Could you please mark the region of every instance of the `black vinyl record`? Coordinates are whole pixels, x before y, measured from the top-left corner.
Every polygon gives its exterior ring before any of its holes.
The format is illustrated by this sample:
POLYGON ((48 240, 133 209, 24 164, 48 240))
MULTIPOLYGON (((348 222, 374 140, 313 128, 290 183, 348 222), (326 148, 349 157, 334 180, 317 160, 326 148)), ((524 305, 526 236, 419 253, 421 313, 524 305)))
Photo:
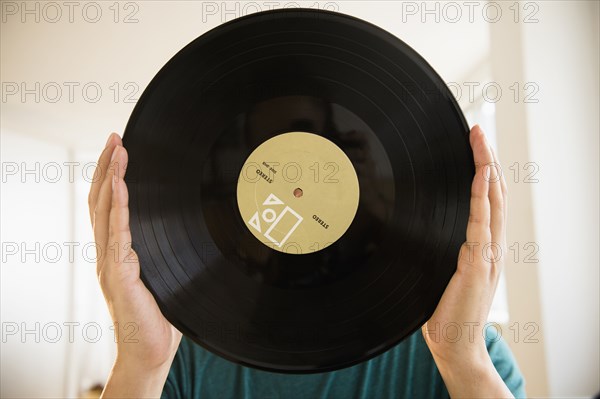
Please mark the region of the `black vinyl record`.
MULTIPOLYGON (((337 13, 304 9, 287 9, 257 13, 230 21, 202 35, 176 54, 157 74, 139 100, 128 123, 123 140, 130 157, 126 180, 129 189, 132 244, 140 259, 142 279, 156 299, 165 317, 178 329, 206 349, 236 363, 274 372, 305 373, 329 371, 354 365, 384 352, 418 329, 430 317, 456 267, 460 245, 464 242, 469 210, 470 187, 474 172, 467 125, 458 105, 440 77, 414 50, 393 35, 363 20, 337 13), (346 155, 358 177, 357 207, 345 232, 324 248, 310 251, 300 248, 289 253, 271 248, 256 237, 242 216, 236 193, 241 172, 249 156, 266 141, 289 132, 304 132, 335 145, 346 155)), ((326 229, 327 218, 307 214, 303 227, 326 229)), ((340 210, 352 193, 345 186, 341 186, 340 210)), ((264 219, 273 220, 275 214, 263 213, 264 219)))

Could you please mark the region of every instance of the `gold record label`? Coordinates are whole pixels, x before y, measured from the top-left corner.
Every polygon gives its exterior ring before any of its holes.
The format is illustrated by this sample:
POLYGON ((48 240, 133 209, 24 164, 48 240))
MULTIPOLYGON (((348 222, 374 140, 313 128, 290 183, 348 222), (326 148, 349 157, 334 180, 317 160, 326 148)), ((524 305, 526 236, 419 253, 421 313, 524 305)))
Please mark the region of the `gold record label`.
POLYGON ((316 134, 301 132, 291 132, 275 136, 259 145, 250 155, 241 170, 237 187, 237 200, 240 214, 250 232, 265 245, 278 251, 291 254, 305 254, 322 250, 336 241, 346 232, 355 217, 359 199, 359 184, 355 169, 346 154, 335 144, 329 140, 316 134))

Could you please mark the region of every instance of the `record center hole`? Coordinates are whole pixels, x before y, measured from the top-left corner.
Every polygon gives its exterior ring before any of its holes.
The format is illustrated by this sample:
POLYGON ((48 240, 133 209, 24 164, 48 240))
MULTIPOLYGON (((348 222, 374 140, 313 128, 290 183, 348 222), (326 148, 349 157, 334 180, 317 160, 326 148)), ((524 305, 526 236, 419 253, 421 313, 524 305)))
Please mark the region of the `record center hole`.
POLYGON ((297 198, 298 198, 302 197, 303 193, 303 190, 300 188, 296 188, 295 190, 294 188, 293 195, 297 198))

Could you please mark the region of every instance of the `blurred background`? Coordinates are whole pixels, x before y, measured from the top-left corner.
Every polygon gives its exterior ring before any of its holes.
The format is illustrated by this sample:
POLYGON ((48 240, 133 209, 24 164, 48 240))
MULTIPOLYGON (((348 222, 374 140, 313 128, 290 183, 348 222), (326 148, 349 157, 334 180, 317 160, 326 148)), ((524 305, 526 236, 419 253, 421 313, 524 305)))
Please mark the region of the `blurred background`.
POLYGON ((393 33, 414 48, 437 70, 457 98, 471 125, 478 122, 489 135, 498 152, 509 187, 508 261, 489 320, 500 324, 502 335, 512 348, 526 379, 529 397, 589 397, 600 391, 599 316, 599 3, 595 1, 509 1, 489 2, 399 1, 310 1, 306 2, 248 1, 106 1, 88 2, 2 1, 0 40, 1 120, 1 303, 1 397, 81 397, 106 379, 114 358, 114 333, 95 275, 95 254, 87 207, 87 194, 98 155, 110 131, 122 133, 137 99, 158 70, 187 43, 221 23, 243 15, 272 8, 304 6, 348 13, 373 23, 393 33))

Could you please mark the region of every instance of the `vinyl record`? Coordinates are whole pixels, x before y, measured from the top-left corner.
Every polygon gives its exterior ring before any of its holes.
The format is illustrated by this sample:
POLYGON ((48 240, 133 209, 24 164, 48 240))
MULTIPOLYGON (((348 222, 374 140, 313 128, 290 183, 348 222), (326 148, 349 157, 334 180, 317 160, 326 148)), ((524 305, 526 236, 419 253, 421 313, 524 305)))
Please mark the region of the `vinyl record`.
POLYGON ((131 115, 123 140, 130 159, 126 178, 130 197, 130 224, 134 248, 139 256, 143 281, 155 297, 165 317, 184 334, 213 353, 240 364, 274 372, 311 373, 344 368, 376 356, 417 330, 431 316, 455 268, 460 246, 464 241, 469 210, 470 186, 474 172, 466 122, 446 85, 425 60, 399 39, 370 23, 342 14, 304 9, 287 9, 253 14, 223 24, 196 39, 172 58, 149 84, 131 115))

